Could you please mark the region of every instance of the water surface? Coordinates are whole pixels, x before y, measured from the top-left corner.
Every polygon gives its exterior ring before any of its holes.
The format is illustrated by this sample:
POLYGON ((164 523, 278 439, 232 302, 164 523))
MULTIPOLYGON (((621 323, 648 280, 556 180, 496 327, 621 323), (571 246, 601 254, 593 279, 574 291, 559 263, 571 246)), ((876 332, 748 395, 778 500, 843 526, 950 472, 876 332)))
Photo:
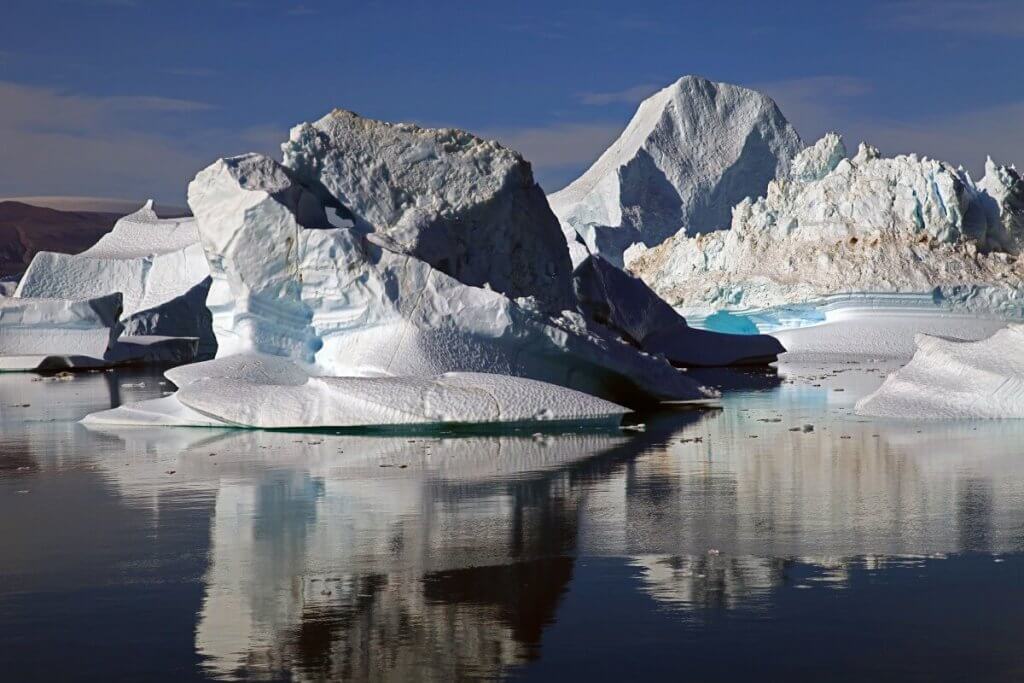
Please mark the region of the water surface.
POLYGON ((88 412, 172 390, 156 372, 97 372, 62 381, 25 374, 0 375, 0 665, 8 679, 111 680, 274 679, 633 678, 658 675, 697 680, 1018 680, 1024 676, 1024 652, 1018 642, 1024 619, 1024 425, 1019 421, 921 423, 866 420, 851 412, 857 398, 877 385, 889 366, 876 360, 784 364, 776 374, 705 373, 702 379, 727 387, 720 407, 636 416, 644 431, 381 435, 156 428, 89 429, 76 422, 88 412))

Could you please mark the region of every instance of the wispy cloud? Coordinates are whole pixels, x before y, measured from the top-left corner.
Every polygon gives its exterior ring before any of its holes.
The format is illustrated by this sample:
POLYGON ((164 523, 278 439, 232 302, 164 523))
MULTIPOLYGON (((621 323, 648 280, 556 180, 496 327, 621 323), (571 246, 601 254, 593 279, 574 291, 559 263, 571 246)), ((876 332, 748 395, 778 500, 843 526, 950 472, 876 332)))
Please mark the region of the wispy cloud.
POLYGON ((653 83, 644 83, 620 90, 607 92, 583 92, 576 95, 580 102, 587 105, 601 106, 616 103, 637 104, 664 86, 653 83))
MULTIPOLYGON (((249 151, 276 152, 277 144, 269 144, 270 128, 260 127, 238 130, 218 130, 194 118, 213 107, 208 103, 150 95, 100 97, 68 93, 53 89, 0 81, 0 167, 10 171, 0 175, 0 195, 38 195, 42 194, 152 197, 180 204, 187 183, 195 173, 219 156, 249 151), (179 124, 176 129, 184 130, 173 135, 160 133, 164 120, 179 124)), ((287 131, 281 130, 277 141, 282 140, 287 131)))
POLYGON ((874 95, 874 88, 868 80, 847 76, 821 76, 756 84, 756 88, 773 97, 784 114, 808 142, 812 142, 823 133, 832 130, 842 133, 851 152, 859 142, 866 141, 878 147, 887 155, 914 152, 965 166, 976 173, 980 172, 986 155, 990 154, 1002 163, 1022 163, 1024 157, 1024 102, 1014 102, 952 114, 923 112, 910 118, 898 119, 864 114, 863 100, 874 95))
POLYGON ((984 34, 996 36, 1024 36, 1024 3, 1019 0, 901 0, 885 5, 880 25, 904 29, 957 33, 984 34))
POLYGON ((220 72, 215 69, 203 67, 167 67, 162 71, 170 75, 192 78, 209 78, 218 76, 220 72))
POLYGON ((297 4, 286 10, 285 14, 292 16, 306 16, 316 14, 316 10, 304 4, 297 4))

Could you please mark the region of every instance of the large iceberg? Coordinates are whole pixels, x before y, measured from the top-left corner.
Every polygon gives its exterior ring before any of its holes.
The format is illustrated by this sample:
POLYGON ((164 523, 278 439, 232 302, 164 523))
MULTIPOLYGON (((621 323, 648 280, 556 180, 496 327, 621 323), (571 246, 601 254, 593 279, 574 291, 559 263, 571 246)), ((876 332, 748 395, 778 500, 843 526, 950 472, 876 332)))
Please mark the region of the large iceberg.
POLYGON ((113 229, 86 251, 74 255, 45 251, 37 253, 16 289, 15 296, 65 299, 102 296, 117 292, 123 294, 122 322, 127 336, 146 336, 195 337, 199 339, 199 353, 211 356, 215 349, 210 316, 205 301, 210 281, 208 265, 200 243, 195 221, 192 217, 159 219, 150 201, 138 211, 117 221, 113 229))
POLYGON ((180 388, 173 395, 89 415, 86 424, 103 424, 246 427, 263 428, 415 426, 468 423, 492 423, 617 421, 627 409, 590 395, 543 382, 504 375, 477 373, 448 373, 433 377, 311 377, 294 362, 280 357, 255 354, 240 354, 171 369, 165 375, 180 388))
POLYGON ((623 133, 580 178, 548 198, 571 244, 579 237, 587 249, 573 248, 574 262, 579 263, 587 252, 601 255, 615 265, 623 266, 623 253, 633 242, 654 246, 681 230, 691 234, 726 227, 732 207, 747 196, 762 196, 770 181, 785 171, 791 160, 803 147, 799 137, 770 98, 750 89, 687 75, 644 101, 623 133))
POLYGON ((766 197, 743 201, 734 208, 731 229, 693 236, 680 232, 655 248, 633 248, 627 256, 629 270, 646 281, 667 303, 686 311, 770 309, 817 301, 831 295, 897 294, 924 295, 943 312, 1016 319, 1024 315, 1023 271, 1019 257, 1024 233, 1024 184, 1013 167, 997 167, 989 160, 985 178, 976 184, 966 172, 943 162, 910 155, 883 159, 877 150, 863 143, 854 157, 848 159, 840 136, 830 133, 796 157, 789 174, 770 183, 766 197))
MULTIPOLYGON (((490 288, 466 285, 408 252, 386 232, 378 233, 315 179, 301 180, 297 172, 258 154, 220 160, 198 174, 189 189, 189 203, 195 213, 213 280, 208 300, 220 357, 253 351, 290 358, 314 376, 431 377, 450 372, 481 372, 519 376, 558 384, 627 404, 705 398, 710 394, 662 359, 642 353, 611 334, 589 329, 583 316, 572 310, 551 314, 533 297, 514 299, 490 288)), ((298 127, 291 143, 303 139, 309 129, 298 127)), ((563 277, 572 302, 571 278, 563 277)), ((565 243, 557 243, 564 256, 565 243)))
POLYGON ((1024 324, 1012 324, 981 341, 971 342, 921 335, 916 340, 918 350, 909 363, 889 376, 878 390, 860 400, 855 407, 858 414, 871 416, 928 419, 982 418, 1024 418, 1024 324))

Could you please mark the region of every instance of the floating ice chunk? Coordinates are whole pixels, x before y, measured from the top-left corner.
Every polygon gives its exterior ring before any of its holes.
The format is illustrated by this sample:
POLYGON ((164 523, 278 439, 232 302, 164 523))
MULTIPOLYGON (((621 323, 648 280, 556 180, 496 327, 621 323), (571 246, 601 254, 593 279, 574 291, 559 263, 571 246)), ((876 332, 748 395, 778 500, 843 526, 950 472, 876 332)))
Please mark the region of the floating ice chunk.
POLYGON ((199 337, 201 353, 212 354, 214 346, 209 313, 205 305, 209 281, 209 269, 199 239, 194 218, 159 219, 149 202, 138 211, 119 220, 111 232, 105 235, 91 248, 77 255, 71 255, 44 251, 37 254, 19 283, 15 296, 24 297, 75 298, 102 296, 117 292, 122 293, 124 304, 122 319, 127 335, 150 335, 199 337))
POLYGON ((76 299, 0 297, 0 356, 44 358, 48 356, 79 356, 102 359, 121 332, 119 320, 122 299, 119 293, 101 297, 76 299))
MULTIPOLYGON (((770 98, 753 90, 687 75, 644 101, 623 133, 581 177, 548 198, 570 241, 579 234, 591 254, 599 254, 615 265, 623 266, 623 251, 637 241, 653 247, 683 228, 690 234, 727 227, 731 207, 747 196, 762 196, 770 180, 783 173, 804 144, 770 98)), ((582 256, 574 256, 574 265, 578 265, 582 256)))
POLYGON ((172 396, 92 414, 85 421, 90 424, 162 424, 184 426, 232 426, 262 428, 362 427, 459 423, 502 423, 604 420, 615 418, 628 411, 620 406, 586 394, 547 383, 513 377, 480 373, 449 373, 434 377, 312 377, 286 359, 251 354, 190 365, 167 372, 167 378, 180 384, 178 392, 172 396))
POLYGON ((775 360, 785 349, 777 340, 769 336, 724 334, 690 327, 684 318, 662 300, 641 280, 624 272, 599 256, 590 256, 574 270, 575 290, 582 310, 594 322, 607 326, 644 351, 662 355, 676 366, 716 366, 766 364, 775 360))
POLYGON ((928 419, 983 418, 1024 418, 1024 325, 1014 324, 1000 330, 984 341, 970 342, 920 335, 916 339, 918 350, 907 365, 890 375, 878 390, 860 400, 856 406, 856 413, 871 416, 928 419))

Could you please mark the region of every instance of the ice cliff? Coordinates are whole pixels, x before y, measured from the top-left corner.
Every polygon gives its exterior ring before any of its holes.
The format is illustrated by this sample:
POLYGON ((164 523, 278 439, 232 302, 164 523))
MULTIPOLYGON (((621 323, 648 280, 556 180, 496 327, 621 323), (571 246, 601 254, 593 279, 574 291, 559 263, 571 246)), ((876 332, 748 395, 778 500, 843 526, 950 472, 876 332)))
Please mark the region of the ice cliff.
POLYGON ((1024 184, 1013 167, 998 167, 989 160, 984 179, 976 184, 965 171, 940 161, 910 155, 885 158, 874 148, 862 143, 854 157, 848 158, 840 136, 830 133, 795 157, 790 172, 769 184, 766 197, 742 200, 733 210, 731 229, 691 236, 681 231, 655 248, 634 247, 627 255, 627 266, 672 305, 688 310, 746 309, 796 304, 832 294, 853 292, 928 293, 949 309, 1020 317, 1024 312, 1024 265, 1019 258, 1024 233, 1024 184))
MULTIPOLYGON (((769 97, 748 89, 687 75, 644 101, 623 133, 580 178, 548 198, 571 244, 578 235, 590 253, 603 255, 613 265, 623 266, 622 254, 633 242, 654 246, 681 230, 691 234, 727 227, 731 208, 744 198, 762 196, 769 182, 784 171, 803 146, 797 134, 769 97)), ((577 265, 587 252, 579 248, 573 250, 577 265)))
POLYGON ((0 370, 19 369, 26 365, 35 367, 47 356, 75 356, 97 359, 103 359, 121 332, 121 326, 118 319, 121 311, 121 295, 117 293, 101 297, 68 299, 0 297, 0 370))
POLYGON ((15 296, 72 299, 98 297, 113 293, 122 293, 124 305, 121 319, 127 336, 156 335, 199 338, 199 352, 211 355, 215 349, 209 313, 204 304, 209 284, 209 270, 193 218, 159 219, 150 201, 140 210, 117 221, 113 229, 86 251, 73 255, 45 251, 37 253, 16 289, 15 296))
POLYGON ((858 402, 855 409, 858 414, 871 416, 920 419, 997 418, 1024 418, 1024 325, 1013 324, 980 341, 966 342, 923 335, 917 337, 917 351, 909 363, 889 376, 878 390, 858 402))

